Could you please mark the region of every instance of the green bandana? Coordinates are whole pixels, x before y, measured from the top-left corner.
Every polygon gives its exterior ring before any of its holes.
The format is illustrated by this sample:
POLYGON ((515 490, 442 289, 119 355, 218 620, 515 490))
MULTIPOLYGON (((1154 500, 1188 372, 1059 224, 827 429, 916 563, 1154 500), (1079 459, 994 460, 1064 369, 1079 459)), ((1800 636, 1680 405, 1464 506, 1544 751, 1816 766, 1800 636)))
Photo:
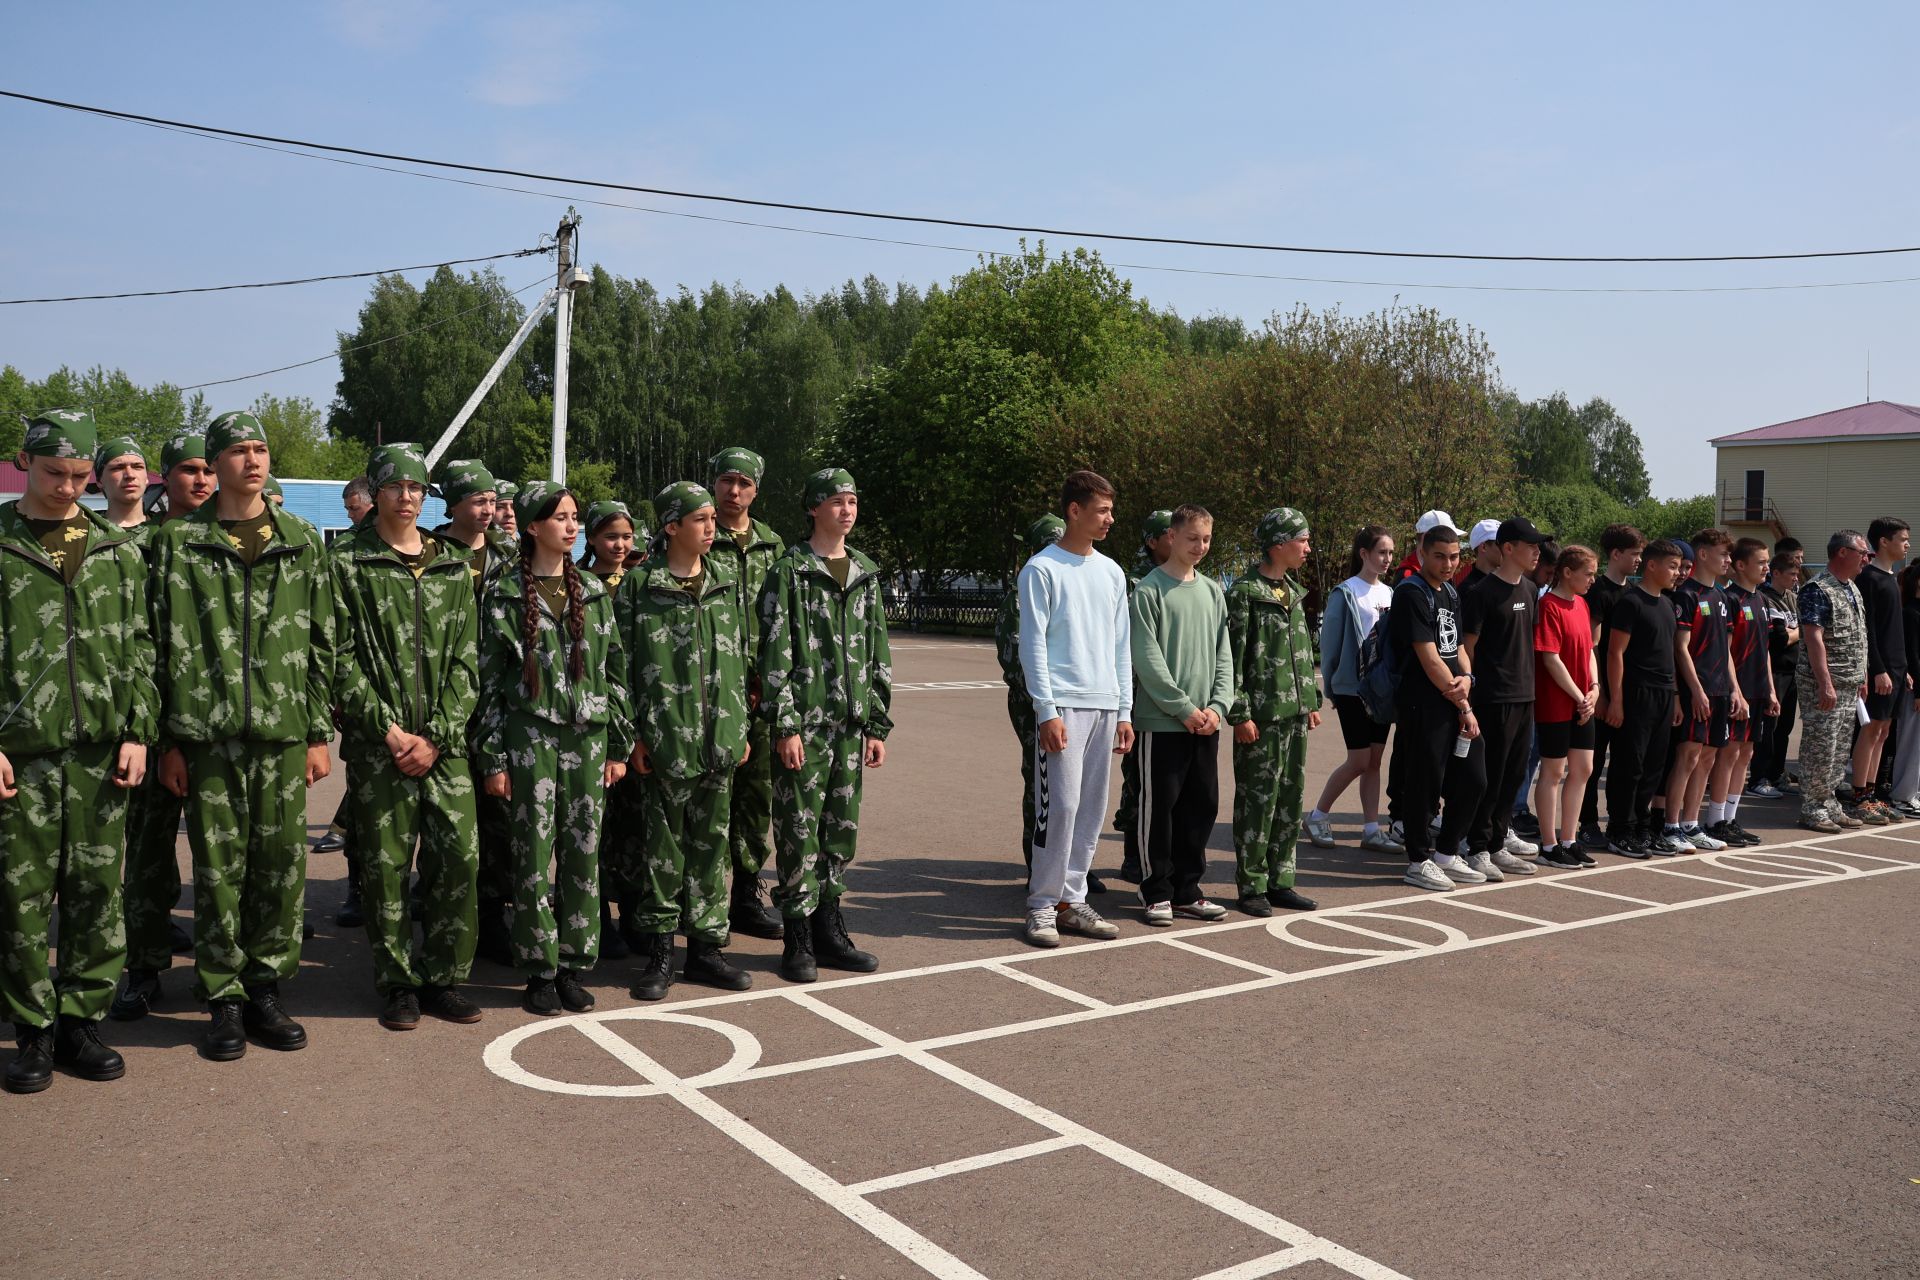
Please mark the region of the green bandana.
POLYGON ((221 415, 208 424, 205 435, 206 456, 210 459, 218 458, 228 448, 236 444, 253 441, 266 442, 264 428, 253 414, 242 412, 230 412, 221 415))
POLYGON ((709 491, 694 482, 682 481, 668 485, 654 499, 655 516, 663 533, 668 524, 678 521, 706 507, 712 507, 714 503, 709 491))
POLYGON ((1143 523, 1141 536, 1143 546, 1170 531, 1172 527, 1172 512, 1166 508, 1150 512, 1143 523))
POLYGON ((1307 535, 1309 531, 1308 522, 1303 514, 1289 506, 1271 510, 1262 517, 1256 528, 1256 542, 1262 551, 1274 545, 1291 541, 1307 535))
POLYGON ((615 518, 626 519, 638 531, 629 509, 624 503, 616 500, 603 500, 590 505, 587 511, 584 524, 585 531, 589 537, 595 534, 602 525, 615 518))
POLYGON ((163 447, 161 455, 161 467, 163 475, 180 462, 188 460, 206 460, 207 456, 204 435, 192 432, 180 432, 171 437, 163 447))
POLYGON ((375 492, 390 484, 408 482, 429 486, 427 466, 418 446, 412 443, 394 443, 376 447, 369 456, 367 475, 375 492))
POLYGON ((539 518, 542 510, 570 492, 565 486, 552 481, 535 479, 521 486, 513 500, 516 522, 523 534, 532 522, 539 518))
POLYGON ((716 481, 722 476, 729 474, 740 474, 758 486, 764 473, 765 461, 760 455, 742 447, 734 447, 720 451, 710 461, 712 479, 716 481))
POLYGON ((1056 542, 1065 530, 1065 521, 1059 517, 1049 514, 1036 519, 1028 528, 1024 536, 1025 544, 1030 552, 1036 554, 1056 542))
POLYGON ((827 499, 842 493, 859 494, 854 479, 845 469, 827 468, 814 473, 807 478, 803 491, 803 509, 810 512, 827 499))
POLYGON ((278 497, 284 499, 284 492, 278 480, 270 476, 265 479, 262 490, 264 496, 271 497, 278 497))
POLYGON ((69 459, 90 460, 96 447, 97 431, 92 415, 83 410, 47 409, 29 419, 22 447, 30 456, 69 459))
POLYGON ((495 489, 497 501, 511 505, 519 491, 519 486, 511 481, 501 480, 496 483, 495 489))
POLYGON ((145 456, 137 441, 128 436, 111 438, 101 443, 96 450, 93 457, 93 464, 96 475, 96 481, 102 477, 108 465, 123 457, 138 457, 145 463, 145 456))
POLYGON ((451 507, 476 494, 491 492, 498 494, 498 486, 492 473, 479 460, 463 459, 446 462, 442 467, 438 487, 447 506, 451 507))

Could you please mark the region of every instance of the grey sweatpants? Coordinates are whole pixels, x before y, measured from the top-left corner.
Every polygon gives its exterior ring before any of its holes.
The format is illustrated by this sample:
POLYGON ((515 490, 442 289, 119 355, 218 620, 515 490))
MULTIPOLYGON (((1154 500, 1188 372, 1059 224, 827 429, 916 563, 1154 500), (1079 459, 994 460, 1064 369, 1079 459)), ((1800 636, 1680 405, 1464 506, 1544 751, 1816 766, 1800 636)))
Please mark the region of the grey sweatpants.
POLYGON ((1034 832, 1027 910, 1050 908, 1062 903, 1082 903, 1086 900, 1087 878, 1106 816, 1113 745, 1118 721, 1117 711, 1059 708, 1067 733, 1066 750, 1052 754, 1035 745, 1034 832))

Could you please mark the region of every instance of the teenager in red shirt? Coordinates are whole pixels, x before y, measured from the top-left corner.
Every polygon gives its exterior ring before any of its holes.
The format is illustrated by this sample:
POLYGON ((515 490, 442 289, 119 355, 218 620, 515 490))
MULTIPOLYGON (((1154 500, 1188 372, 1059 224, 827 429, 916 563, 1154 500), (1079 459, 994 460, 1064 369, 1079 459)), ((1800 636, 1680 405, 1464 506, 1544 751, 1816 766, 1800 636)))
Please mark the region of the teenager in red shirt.
POLYGON ((1592 549, 1571 544, 1559 552, 1549 590, 1540 599, 1535 633, 1536 689, 1535 718, 1541 758, 1533 805, 1540 821, 1541 864, 1568 869, 1597 865, 1582 849, 1578 834, 1581 800, 1593 765, 1598 687, 1592 644, 1593 626, 1584 596, 1596 577, 1598 559, 1592 549))

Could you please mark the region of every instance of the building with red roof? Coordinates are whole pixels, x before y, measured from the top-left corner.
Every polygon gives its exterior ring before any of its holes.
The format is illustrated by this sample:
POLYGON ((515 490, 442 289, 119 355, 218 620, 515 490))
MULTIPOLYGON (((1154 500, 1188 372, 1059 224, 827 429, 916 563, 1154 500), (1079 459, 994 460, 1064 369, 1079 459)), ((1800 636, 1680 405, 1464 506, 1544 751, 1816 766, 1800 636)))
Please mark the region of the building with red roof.
POLYGON ((1862 530, 1877 516, 1896 516, 1920 528, 1920 406, 1872 400, 1863 404, 1713 438, 1717 461, 1717 495, 1721 523, 1735 534, 1777 538, 1789 534, 1806 545, 1809 565, 1821 562, 1827 537, 1839 528, 1862 530))

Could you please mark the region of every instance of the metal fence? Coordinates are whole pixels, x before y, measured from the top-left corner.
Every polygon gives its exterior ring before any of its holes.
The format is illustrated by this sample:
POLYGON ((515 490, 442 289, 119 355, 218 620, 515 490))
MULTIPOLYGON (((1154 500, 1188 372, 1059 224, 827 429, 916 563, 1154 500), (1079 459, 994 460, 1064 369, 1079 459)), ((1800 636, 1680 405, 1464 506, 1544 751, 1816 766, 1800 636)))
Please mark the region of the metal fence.
POLYGON ((991 631, 995 625, 1004 591, 997 589, 950 589, 938 591, 891 592, 887 595, 886 614, 888 626, 912 631, 933 630, 991 631))

